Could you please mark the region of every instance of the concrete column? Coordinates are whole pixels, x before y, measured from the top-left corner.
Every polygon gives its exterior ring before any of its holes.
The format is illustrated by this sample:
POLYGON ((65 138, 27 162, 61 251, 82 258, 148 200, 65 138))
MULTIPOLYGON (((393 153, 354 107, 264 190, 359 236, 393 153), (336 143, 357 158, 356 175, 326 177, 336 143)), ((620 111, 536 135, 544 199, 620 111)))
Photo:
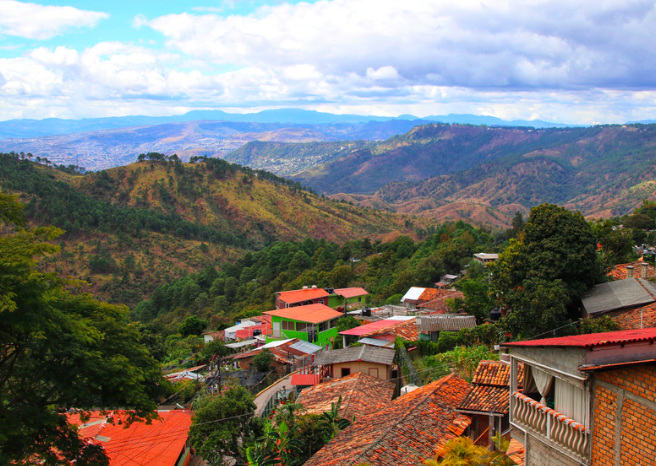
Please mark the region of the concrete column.
POLYGON ((634 274, 634 266, 627 266, 627 278, 633 278, 634 274))
POLYGON ((644 263, 641 263, 641 278, 646 279, 648 274, 647 275, 649 265, 650 264, 642 262, 644 263))

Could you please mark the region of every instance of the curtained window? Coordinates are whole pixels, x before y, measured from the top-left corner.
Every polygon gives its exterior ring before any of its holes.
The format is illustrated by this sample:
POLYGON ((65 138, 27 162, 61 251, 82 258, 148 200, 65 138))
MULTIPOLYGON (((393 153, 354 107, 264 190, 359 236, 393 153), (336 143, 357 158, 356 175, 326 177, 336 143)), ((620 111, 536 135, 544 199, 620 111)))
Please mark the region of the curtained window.
POLYGON ((555 410, 576 421, 584 425, 588 426, 589 420, 589 393, 583 389, 556 378, 555 385, 555 410))

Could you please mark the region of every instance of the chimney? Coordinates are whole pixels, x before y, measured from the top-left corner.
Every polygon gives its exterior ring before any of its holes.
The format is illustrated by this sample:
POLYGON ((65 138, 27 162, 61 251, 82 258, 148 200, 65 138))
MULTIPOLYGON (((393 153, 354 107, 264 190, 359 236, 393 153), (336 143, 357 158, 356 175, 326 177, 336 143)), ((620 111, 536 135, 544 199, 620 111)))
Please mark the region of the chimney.
POLYGON ((648 269, 649 265, 650 264, 642 262, 644 263, 641 263, 642 270, 641 271, 641 278, 646 279, 648 275, 648 269))
POLYGON ((627 266, 627 278, 633 278, 634 274, 634 266, 627 266))

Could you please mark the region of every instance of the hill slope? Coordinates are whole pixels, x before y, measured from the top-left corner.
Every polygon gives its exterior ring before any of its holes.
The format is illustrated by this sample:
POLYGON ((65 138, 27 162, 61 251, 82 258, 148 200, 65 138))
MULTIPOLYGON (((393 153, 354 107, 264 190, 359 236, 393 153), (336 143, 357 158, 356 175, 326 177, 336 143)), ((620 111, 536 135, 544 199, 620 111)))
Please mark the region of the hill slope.
POLYGON ((159 285, 208 265, 239 257, 246 251, 259 249, 276 240, 291 241, 315 238, 339 242, 366 237, 381 237, 405 228, 406 218, 398 215, 361 208, 327 199, 301 190, 299 185, 263 172, 239 167, 218 159, 210 159, 203 163, 185 164, 178 162, 143 162, 87 175, 76 175, 39 165, 11 154, 0 154, 0 188, 5 192, 17 193, 26 204, 29 219, 36 224, 55 224, 68 232, 63 237, 61 253, 49 259, 44 266, 57 268, 62 273, 90 281, 94 292, 112 301, 133 304, 140 301, 159 285))

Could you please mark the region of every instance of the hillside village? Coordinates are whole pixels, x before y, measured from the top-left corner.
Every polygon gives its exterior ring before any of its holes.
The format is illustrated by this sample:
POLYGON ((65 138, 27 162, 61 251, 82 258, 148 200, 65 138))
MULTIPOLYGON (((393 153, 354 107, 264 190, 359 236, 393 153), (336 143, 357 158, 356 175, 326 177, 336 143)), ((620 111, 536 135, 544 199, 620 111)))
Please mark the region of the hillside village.
MULTIPOLYGON (((406 465, 439 464, 453 442, 466 437, 473 452, 477 446, 490 455, 486 461, 467 464, 570 465, 650 464, 656 423, 656 395, 652 392, 656 366, 656 285, 647 279, 656 276, 654 266, 646 261, 617 265, 608 275, 616 279, 593 288, 583 299, 585 317, 609 316, 621 329, 610 332, 501 343, 494 348, 493 360, 480 360, 469 378, 454 372, 424 385, 412 366, 420 351, 417 342, 437 342, 444 333, 454 334, 478 326, 474 316, 452 312, 446 303, 463 294, 443 283, 434 288, 411 287, 397 304, 370 309, 363 305, 367 292, 362 288, 324 289, 313 286, 276 293, 276 309, 235 323, 224 330, 203 333, 204 342, 221 341, 233 354, 212 357, 208 364, 166 375, 174 383, 191 380, 210 392, 219 392, 235 380, 254 391, 254 416, 280 423, 277 414, 289 408, 304 416, 330 413, 343 421, 344 427, 336 430, 330 440, 303 464, 310 465, 406 465), (269 355, 267 371, 274 383, 255 385, 241 374, 253 371, 258 357, 269 355), (354 317, 359 325, 338 332, 339 319, 354 317), (342 349, 332 349, 340 339, 342 349)), ((171 465, 204 464, 187 433, 194 415, 193 403, 159 411, 161 419, 148 426, 137 424, 122 430, 115 421, 95 414, 83 424, 75 414, 69 420, 80 425, 80 435, 102 444, 112 464, 152 464, 171 465)), ((294 452, 279 439, 267 456, 269 462, 259 462, 250 454, 247 464, 288 464, 281 458, 294 452)), ((501 316, 492 315, 480 325, 489 325, 501 316)), ((225 454, 226 464, 243 464, 225 454)))

